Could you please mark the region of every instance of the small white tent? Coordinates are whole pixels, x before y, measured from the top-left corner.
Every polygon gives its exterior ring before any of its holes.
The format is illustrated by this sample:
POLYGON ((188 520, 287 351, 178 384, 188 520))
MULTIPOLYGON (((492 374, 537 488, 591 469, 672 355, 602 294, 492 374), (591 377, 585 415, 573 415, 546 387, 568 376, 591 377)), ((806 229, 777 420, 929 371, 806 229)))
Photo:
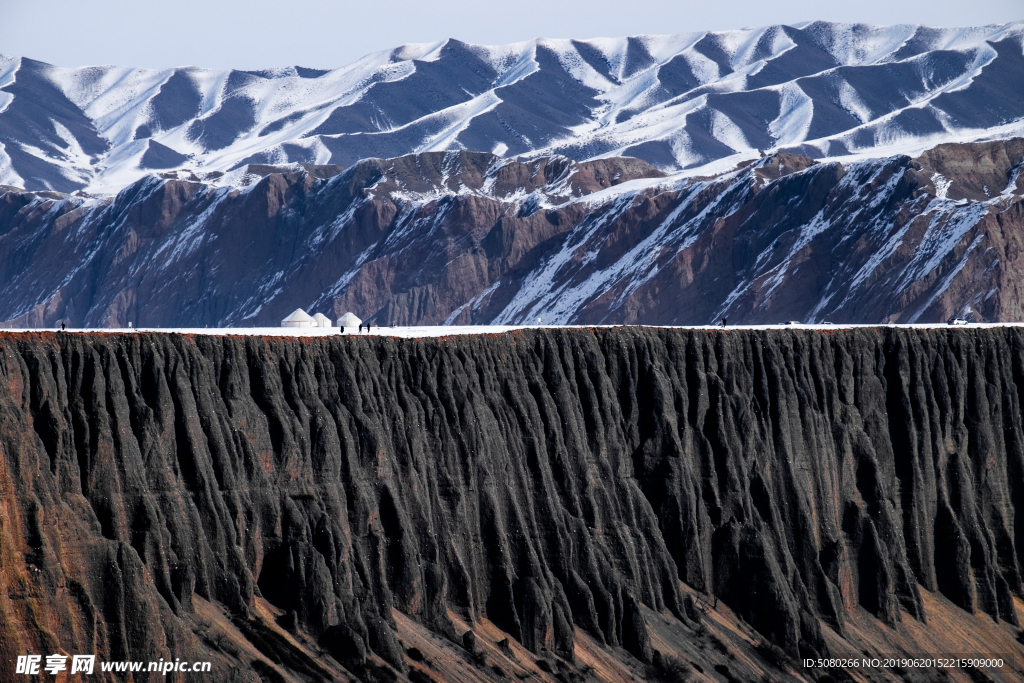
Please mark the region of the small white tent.
POLYGON ((309 316, 303 309, 299 308, 287 317, 281 321, 281 327, 313 327, 317 325, 313 317, 309 316))
POLYGON ((332 326, 329 318, 321 313, 316 313, 313 317, 317 327, 324 328, 329 328, 332 326))
POLYGON ((347 312, 337 320, 338 327, 342 328, 342 331, 356 331, 363 321, 351 312, 347 312))

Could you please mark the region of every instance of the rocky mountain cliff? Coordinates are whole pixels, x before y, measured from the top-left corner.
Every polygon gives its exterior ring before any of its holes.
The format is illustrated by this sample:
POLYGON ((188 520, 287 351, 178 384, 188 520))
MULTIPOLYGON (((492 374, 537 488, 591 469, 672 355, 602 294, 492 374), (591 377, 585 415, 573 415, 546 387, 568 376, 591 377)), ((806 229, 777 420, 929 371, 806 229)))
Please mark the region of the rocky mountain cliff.
MULTIPOLYGON (((0 663, 31 652, 98 653, 103 660, 212 660, 218 681, 501 680, 511 676, 541 680, 815 680, 829 672, 800 668, 796 656, 999 654, 1007 664, 999 671, 949 672, 953 680, 1019 680, 1024 673, 1020 634, 1024 493, 1024 331, 1018 328, 962 329, 865 328, 835 331, 697 331, 622 328, 537 331, 430 339, 371 337, 296 338, 34 333, 0 335, 0 561, 0 663)), ((831 670, 832 680, 936 680, 936 670, 831 670)))
POLYGON ((525 163, 480 153, 433 153, 362 161, 347 170, 332 166, 248 166, 224 183, 177 173, 140 180, 111 199, 0 188, 0 319, 7 327, 92 326, 204 327, 274 325, 298 306, 336 317, 350 310, 385 325, 522 323, 540 318, 547 323, 705 324, 726 317, 731 323, 773 323, 783 320, 850 322, 937 322, 956 314, 980 321, 1021 320, 1021 300, 1024 138, 1004 141, 940 145, 915 158, 901 156, 853 163, 823 162, 781 151, 712 177, 666 176, 645 161, 623 158, 578 162, 556 155, 525 163))
POLYGON ((191 67, 157 70, 109 66, 62 69, 27 58, 0 56, 0 184, 67 193, 85 187, 114 193, 152 171, 187 168, 203 172, 225 172, 249 164, 311 163, 350 166, 360 160, 448 150, 467 150, 530 158, 564 155, 579 161, 614 156, 638 157, 667 172, 764 150, 794 149, 813 158, 914 153, 939 142, 1004 138, 1024 132, 1024 24, 951 29, 816 22, 723 32, 578 40, 539 39, 505 46, 470 45, 453 39, 381 51, 335 71, 293 67, 260 71, 217 71, 191 67))

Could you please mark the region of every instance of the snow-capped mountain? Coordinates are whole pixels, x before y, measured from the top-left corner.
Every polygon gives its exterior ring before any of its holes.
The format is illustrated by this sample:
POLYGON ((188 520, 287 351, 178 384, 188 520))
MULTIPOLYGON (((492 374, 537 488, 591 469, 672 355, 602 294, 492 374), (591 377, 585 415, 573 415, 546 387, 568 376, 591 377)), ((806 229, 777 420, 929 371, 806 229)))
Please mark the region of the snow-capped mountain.
POLYGON ((578 162, 556 155, 522 163, 485 153, 443 152, 361 161, 343 172, 337 166, 273 167, 247 166, 226 186, 150 175, 110 198, 0 189, 0 318, 9 326, 136 326, 170 327, 272 326, 297 307, 337 317, 348 310, 386 325, 509 323, 593 323, 704 324, 727 317, 732 324, 790 320, 848 322, 938 322, 956 314, 980 321, 1022 320, 1020 284, 1024 266, 1024 138, 1005 141, 940 145, 915 159, 905 156, 845 163, 778 152, 711 178, 668 176, 641 160, 617 158, 578 162))
POLYGON ((158 70, 117 67, 59 68, 26 58, 0 57, 0 183, 29 189, 115 191, 154 171, 188 168, 205 177, 253 163, 308 163, 350 166, 360 159, 445 150, 470 150, 531 159, 560 154, 579 161, 614 156, 636 156, 663 170, 694 169, 720 160, 724 169, 763 150, 789 149, 817 159, 915 153, 940 142, 1005 138, 1024 131, 1024 22, 978 28, 942 29, 919 26, 882 27, 818 22, 810 24, 707 33, 586 40, 536 40, 504 46, 480 46, 449 40, 427 45, 408 45, 368 56, 344 68, 325 71, 294 67, 258 72, 208 70, 194 67, 158 70))

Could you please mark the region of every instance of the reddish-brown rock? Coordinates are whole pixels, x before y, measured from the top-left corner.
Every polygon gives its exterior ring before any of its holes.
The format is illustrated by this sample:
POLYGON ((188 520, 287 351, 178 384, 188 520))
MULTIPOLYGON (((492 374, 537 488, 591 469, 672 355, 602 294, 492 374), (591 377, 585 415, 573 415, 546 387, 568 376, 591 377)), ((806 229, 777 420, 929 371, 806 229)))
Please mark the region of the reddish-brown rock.
POLYGON ((238 187, 218 187, 186 180, 149 178, 106 200, 9 190, 0 193, 0 316, 8 327, 96 326, 179 327, 274 325, 297 307, 338 317, 347 311, 389 325, 549 322, 702 324, 726 318, 735 324, 788 320, 874 323, 943 321, 954 316, 986 321, 1021 319, 1022 194, 1017 180, 1024 155, 1024 141, 941 145, 915 159, 900 157, 847 164, 821 163, 784 151, 711 178, 669 178, 636 159, 608 159, 579 163, 558 156, 523 163, 478 153, 429 153, 387 160, 368 159, 341 173, 337 167, 279 168, 253 165, 238 187))

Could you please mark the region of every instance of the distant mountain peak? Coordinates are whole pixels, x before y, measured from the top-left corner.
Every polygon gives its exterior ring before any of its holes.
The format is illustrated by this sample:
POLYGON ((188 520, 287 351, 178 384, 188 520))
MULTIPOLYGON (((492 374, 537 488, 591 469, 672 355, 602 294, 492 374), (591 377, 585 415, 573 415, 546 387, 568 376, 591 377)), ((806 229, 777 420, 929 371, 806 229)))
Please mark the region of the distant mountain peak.
POLYGON ((448 150, 493 151, 524 159, 560 154, 578 160, 633 155, 667 172, 699 169, 718 162, 727 167, 762 150, 786 149, 815 158, 875 157, 919 152, 938 143, 1008 138, 1024 132, 1024 22, 968 29, 814 22, 717 32, 587 39, 539 39, 499 46, 472 45, 453 38, 383 50, 336 70, 289 67, 249 71, 196 68, 56 67, 26 58, 0 56, 0 183, 38 190, 114 192, 151 172, 183 165, 204 172, 226 172, 251 164, 328 164, 350 166, 359 159, 448 150))

